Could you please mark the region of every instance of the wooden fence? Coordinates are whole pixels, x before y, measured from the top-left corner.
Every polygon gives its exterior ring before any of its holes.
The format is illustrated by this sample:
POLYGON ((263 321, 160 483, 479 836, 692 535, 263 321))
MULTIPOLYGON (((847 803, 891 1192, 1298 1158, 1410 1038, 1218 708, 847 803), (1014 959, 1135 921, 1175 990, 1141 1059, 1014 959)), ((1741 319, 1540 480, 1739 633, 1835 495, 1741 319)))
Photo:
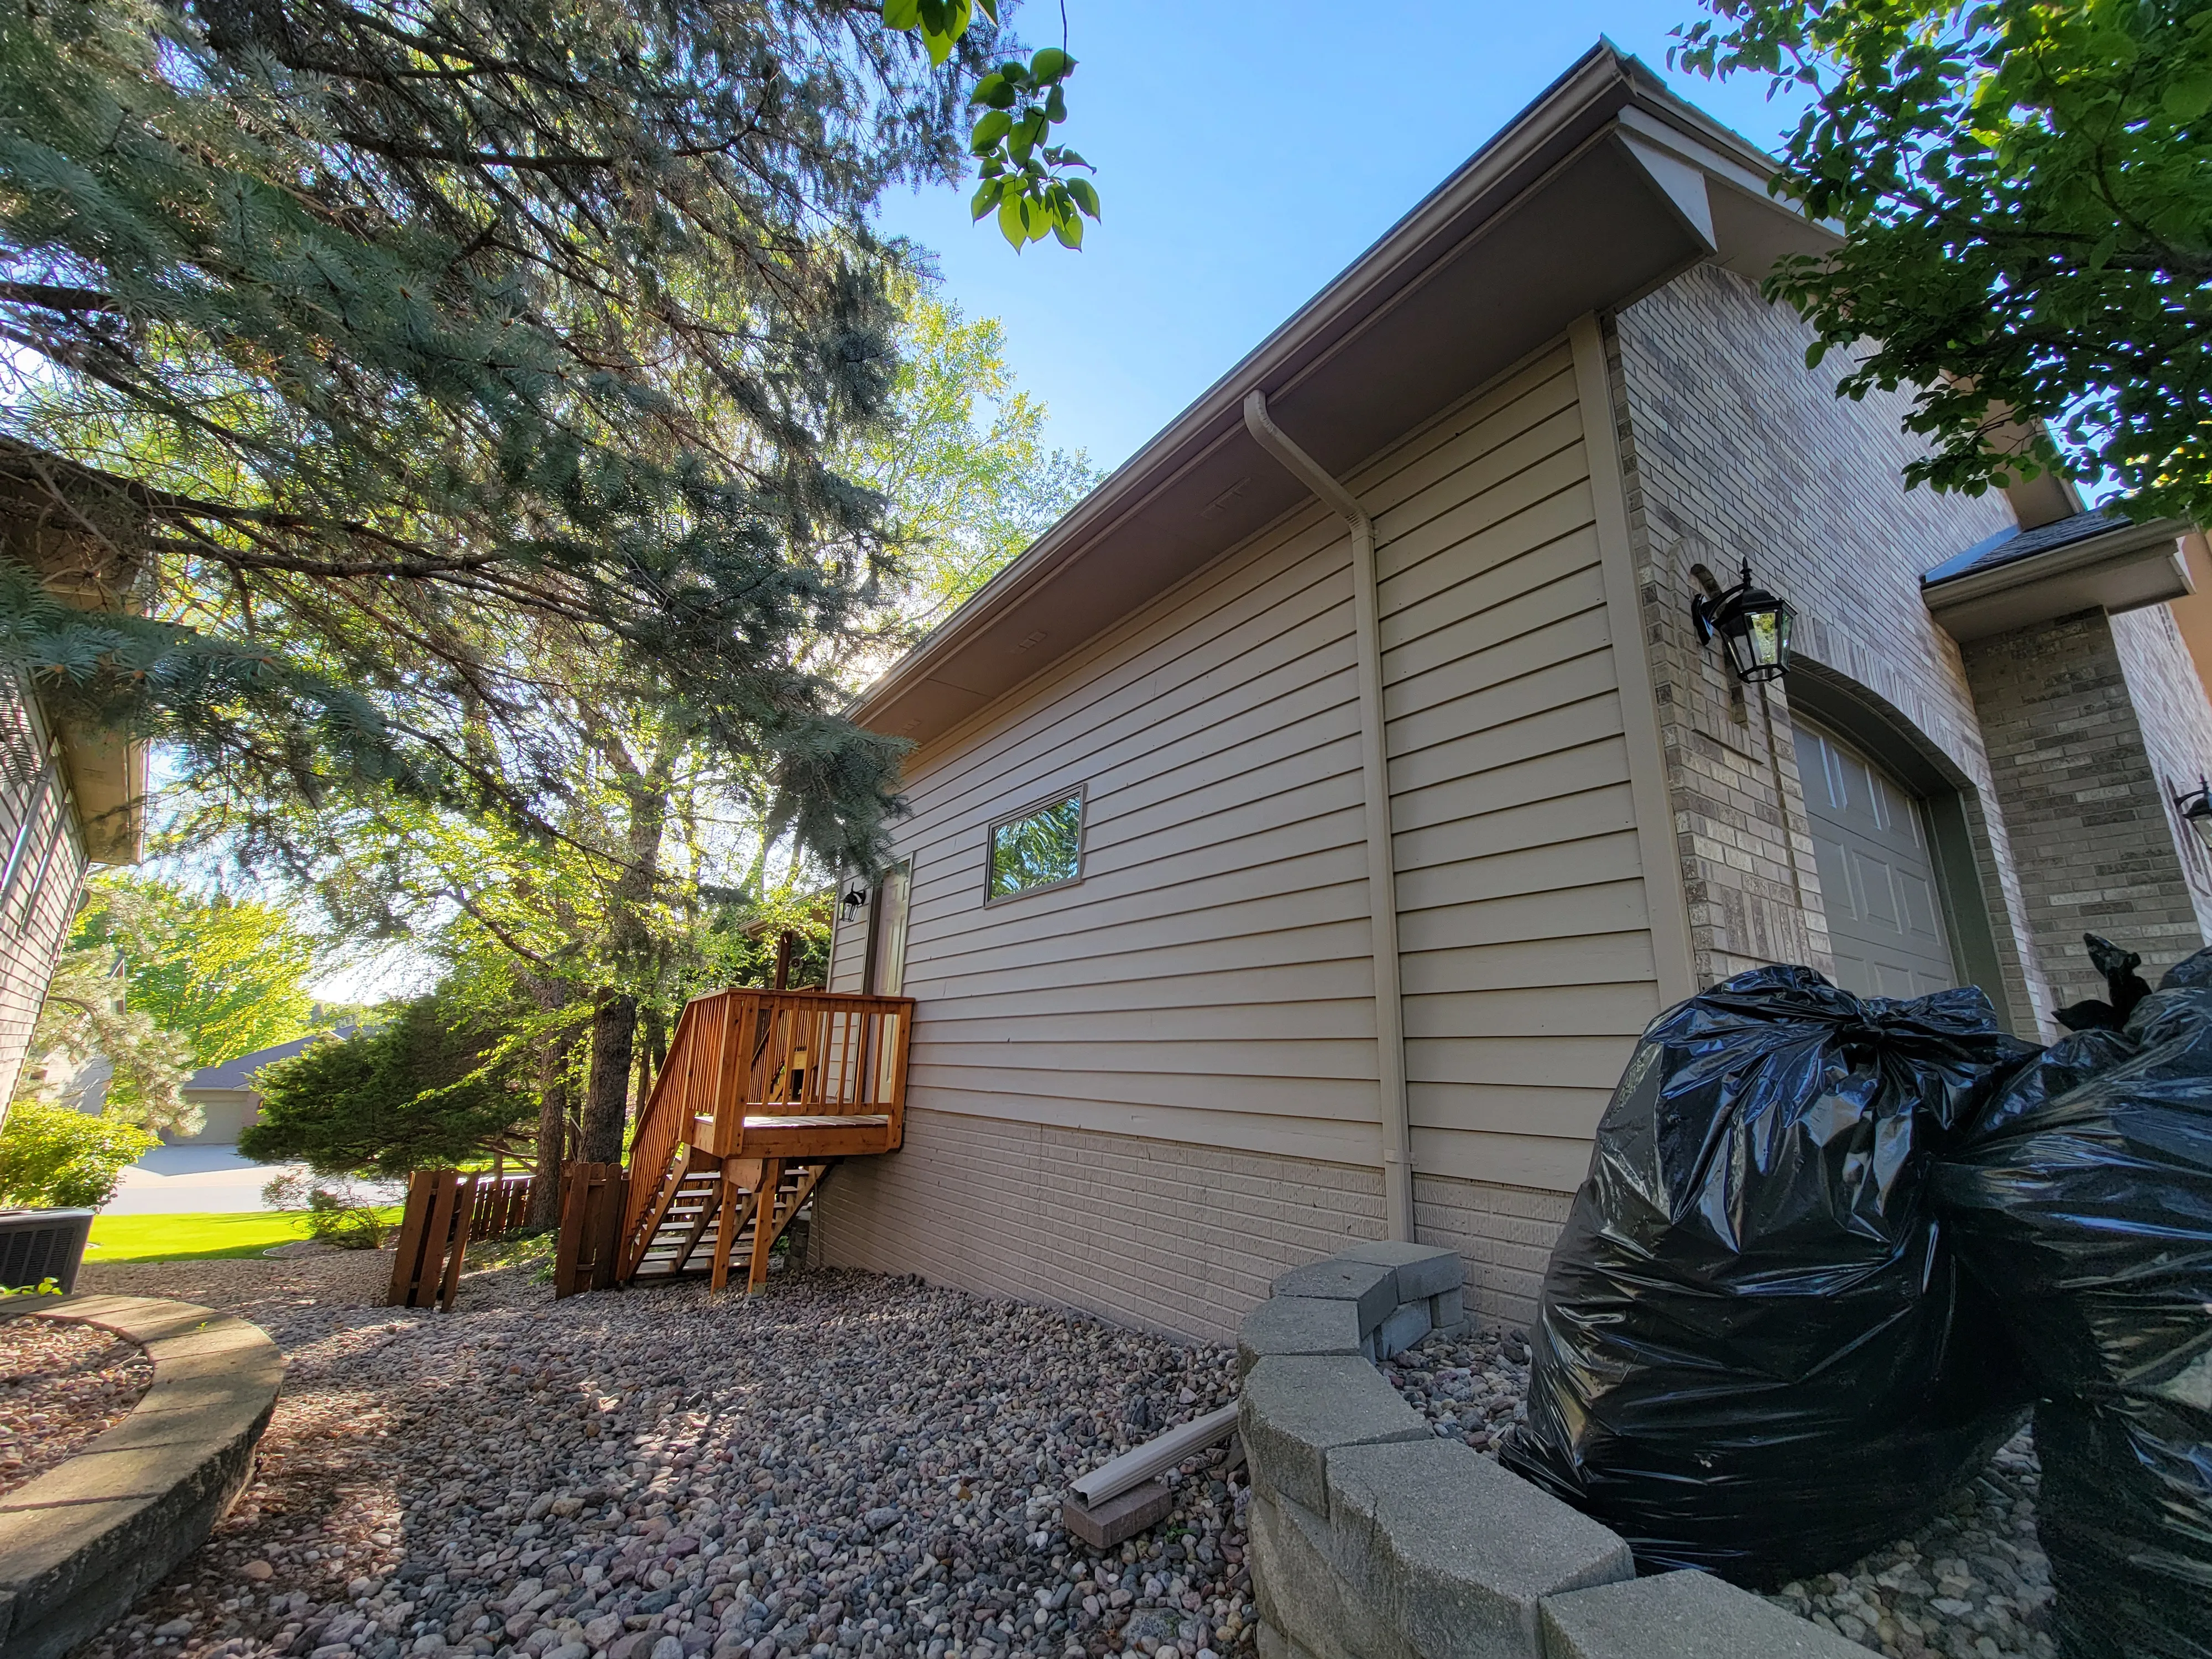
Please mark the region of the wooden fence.
POLYGON ((621 1163, 590 1164, 578 1162, 563 1165, 563 1207, 556 1254, 555 1294, 556 1299, 584 1291, 611 1288, 616 1283, 620 1259, 626 1182, 621 1163))
POLYGON ((534 1177, 528 1175, 499 1176, 447 1170, 416 1170, 410 1179, 386 1305, 452 1309, 467 1246, 473 1240, 498 1237, 525 1224, 534 1177))

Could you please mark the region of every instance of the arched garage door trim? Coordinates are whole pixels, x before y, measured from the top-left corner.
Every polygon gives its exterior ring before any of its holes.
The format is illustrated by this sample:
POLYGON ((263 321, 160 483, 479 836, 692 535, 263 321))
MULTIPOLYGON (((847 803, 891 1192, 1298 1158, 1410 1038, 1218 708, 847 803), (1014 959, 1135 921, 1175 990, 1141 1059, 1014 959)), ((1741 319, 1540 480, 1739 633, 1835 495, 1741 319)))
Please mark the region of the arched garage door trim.
POLYGON ((1952 955, 1967 981, 1985 991, 2008 1030, 2033 1036, 2036 1022, 2008 990, 1992 919, 1993 906, 1985 890, 1964 798, 1974 787, 1944 755, 1886 701, 1824 665, 1801 656, 1793 662, 1787 690, 1789 707, 1866 751, 1923 799, 1928 817, 1929 838, 1952 955))

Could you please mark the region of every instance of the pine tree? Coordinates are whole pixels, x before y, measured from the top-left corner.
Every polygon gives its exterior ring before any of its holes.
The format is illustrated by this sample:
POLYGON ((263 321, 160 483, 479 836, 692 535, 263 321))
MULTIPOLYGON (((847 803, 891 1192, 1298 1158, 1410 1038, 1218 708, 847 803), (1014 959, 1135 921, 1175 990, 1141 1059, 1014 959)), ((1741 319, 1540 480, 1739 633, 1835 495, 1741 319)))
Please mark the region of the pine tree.
POLYGON ((31 670, 48 696, 178 744, 180 767, 245 801, 387 791, 551 822, 558 783, 534 746, 541 693, 508 649, 520 633, 569 636, 628 675, 625 694, 772 769, 800 839, 833 864, 872 862, 895 784, 896 746, 837 719, 836 688, 801 662, 802 642, 835 635, 873 600, 884 568, 881 497, 839 474, 828 458, 881 418, 896 368, 886 284, 900 258, 867 234, 865 210, 894 179, 949 177, 961 167, 963 100, 997 41, 994 23, 902 29, 842 0, 459 0, 402 9, 366 0, 75 0, 0 16, 0 331, 14 392, 0 416, 0 507, 40 568, 0 567, 0 661, 31 670))

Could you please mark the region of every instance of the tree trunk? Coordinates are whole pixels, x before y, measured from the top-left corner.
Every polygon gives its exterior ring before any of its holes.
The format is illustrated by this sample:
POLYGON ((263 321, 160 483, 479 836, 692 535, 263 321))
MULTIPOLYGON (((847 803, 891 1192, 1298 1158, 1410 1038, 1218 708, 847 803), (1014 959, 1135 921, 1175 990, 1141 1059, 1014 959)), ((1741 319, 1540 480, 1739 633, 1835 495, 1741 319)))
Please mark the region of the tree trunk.
POLYGON ((600 994, 595 1009, 592 1030, 592 1058, 584 1110, 580 1161, 589 1163, 617 1163, 622 1156, 638 1011, 636 998, 610 990, 600 994))
POLYGON ((561 1212, 562 1168, 564 1161, 568 1109, 568 1066, 570 1044, 565 1042, 550 1044, 540 1057, 539 1075, 541 1103, 537 1139, 537 1166, 526 1224, 533 1229, 557 1225, 561 1212))
MULTIPOLYGON (((665 723, 648 766, 641 770, 624 746, 610 732, 601 744, 627 805, 624 863, 609 894, 608 922, 610 956, 617 973, 633 973, 647 965, 653 943, 643 915, 658 883, 659 863, 669 809, 671 778, 684 741, 679 726, 672 719, 665 723)), ((609 986, 599 994, 592 1024, 592 1050, 579 1156, 584 1163, 619 1161, 628 1114, 628 1092, 635 1054, 639 1006, 637 998, 609 986)))

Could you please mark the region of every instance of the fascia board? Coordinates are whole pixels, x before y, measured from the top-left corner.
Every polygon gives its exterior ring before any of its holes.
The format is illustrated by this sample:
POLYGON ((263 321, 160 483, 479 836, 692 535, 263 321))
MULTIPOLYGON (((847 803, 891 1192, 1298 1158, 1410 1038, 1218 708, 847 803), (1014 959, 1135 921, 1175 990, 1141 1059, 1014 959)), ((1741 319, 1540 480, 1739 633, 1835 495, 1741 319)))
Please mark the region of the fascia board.
POLYGON ((908 684, 930 677, 932 669, 1074 554, 1203 456, 1209 434, 1217 441, 1238 427, 1243 398, 1252 386, 1270 382, 1314 340, 1369 301, 1378 285, 1428 250, 1437 237, 1610 98, 1626 99, 1633 86, 1618 50, 1601 42, 1545 92, 1529 111, 1492 140, 1207 390, 1176 419, 866 690, 848 708, 848 717, 861 725, 908 684), (1195 444, 1200 453, 1176 458, 1195 444))
POLYGON ((2179 543, 2189 527, 2177 520, 2167 520, 2129 526, 2069 545, 1924 586, 1923 600, 1933 618, 1958 641, 1972 641, 2096 607, 2117 614, 2190 595, 2194 590, 2179 543))
MULTIPOLYGON (((1698 242, 1729 263, 1727 232, 1716 229, 1707 193, 1715 185, 1759 206, 1759 246, 1824 251, 1835 239, 1765 191, 1774 163, 1754 147, 1674 96, 1642 64, 1601 41, 1508 126, 1036 541, 850 704, 848 717, 867 726, 912 692, 987 701, 981 688, 963 684, 958 659, 1062 569, 1242 434, 1238 412, 1246 392, 1261 386, 1275 396, 1295 387, 1438 271, 1454 250, 1491 232, 1521 203, 1593 144, 1614 143, 1629 155, 1698 242)), ((1618 296, 1626 304, 1649 287, 1618 296)))

